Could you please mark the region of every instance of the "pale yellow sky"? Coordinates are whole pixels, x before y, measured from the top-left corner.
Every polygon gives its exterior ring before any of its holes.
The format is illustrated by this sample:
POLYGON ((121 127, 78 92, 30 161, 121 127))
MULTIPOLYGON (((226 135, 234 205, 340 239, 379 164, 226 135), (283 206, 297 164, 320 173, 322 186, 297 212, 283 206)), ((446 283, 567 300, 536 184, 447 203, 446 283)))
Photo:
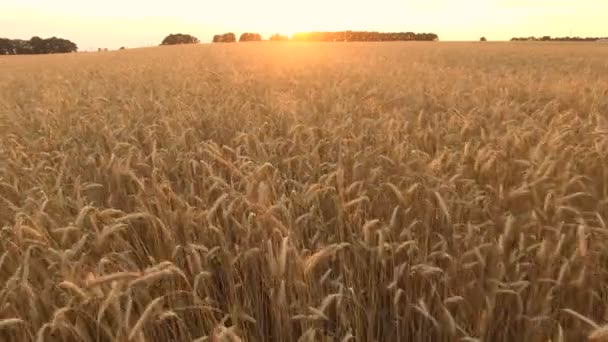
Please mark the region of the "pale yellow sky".
POLYGON ((238 35, 246 31, 267 34, 278 32, 289 34, 296 31, 327 30, 360 30, 433 32, 438 34, 441 40, 476 40, 482 35, 491 40, 507 40, 514 36, 544 35, 567 36, 572 28, 573 35, 586 36, 608 36, 608 0, 377 0, 371 1, 349 0, 174 0, 170 1, 136 0, 0 0, 0 37, 28 39, 35 35, 45 37, 54 35, 73 40, 83 50, 105 47, 112 48, 157 45, 169 33, 191 33, 207 43, 214 34, 232 31, 238 35))

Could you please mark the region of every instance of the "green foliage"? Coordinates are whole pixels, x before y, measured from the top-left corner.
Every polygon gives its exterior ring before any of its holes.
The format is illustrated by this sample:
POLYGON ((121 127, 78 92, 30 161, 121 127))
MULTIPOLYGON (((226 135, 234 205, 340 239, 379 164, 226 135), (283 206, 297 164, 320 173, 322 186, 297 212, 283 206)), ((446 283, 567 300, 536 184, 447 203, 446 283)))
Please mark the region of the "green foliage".
POLYGON ((600 41, 608 39, 608 37, 557 37, 553 38, 550 36, 537 37, 531 36, 529 37, 513 37, 510 41, 560 41, 583 42, 591 42, 600 41))
POLYGON ((213 38, 213 43, 231 43, 236 42, 236 37, 234 33, 230 32, 228 33, 227 33, 219 35, 215 35, 213 38))
POLYGON ((55 37, 44 39, 34 35, 29 41, 17 39, 12 40, 5 38, 0 38, 0 55, 38 54, 66 53, 75 52, 79 49, 76 44, 68 40, 55 37))
POLYGON ((312 41, 333 42, 337 42, 341 41, 345 42, 364 41, 434 41, 438 40, 438 35, 433 33, 396 32, 379 32, 357 31, 342 31, 338 32, 307 32, 294 34, 292 41, 312 41))
POLYGON ((201 43, 199 39, 191 35, 178 33, 179 34, 171 34, 163 39, 161 45, 170 45, 191 44, 196 44, 201 43))
POLYGON ((240 42, 262 41, 262 37, 260 34, 256 33, 244 33, 240 36, 239 41, 240 42))
POLYGON ((5 38, 0 38, 0 55, 6 55, 13 54, 14 48, 12 41, 12 40, 5 38))

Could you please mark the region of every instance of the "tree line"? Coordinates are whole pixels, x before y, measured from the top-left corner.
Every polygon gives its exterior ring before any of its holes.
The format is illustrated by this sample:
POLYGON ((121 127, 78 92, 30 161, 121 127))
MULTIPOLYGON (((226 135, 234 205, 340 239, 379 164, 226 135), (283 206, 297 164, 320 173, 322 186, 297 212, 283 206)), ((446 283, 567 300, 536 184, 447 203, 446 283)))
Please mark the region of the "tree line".
POLYGON ((380 32, 358 31, 340 31, 338 32, 307 32, 294 34, 291 40, 296 41, 332 42, 365 42, 388 41, 434 41, 438 40, 438 35, 433 33, 396 32, 380 32))
MULTIPOLYGON (((306 32, 294 34, 292 38, 279 34, 275 34, 269 37, 269 41, 290 41, 301 42, 305 41, 312 42, 361 42, 384 41, 438 41, 438 35, 433 33, 395 32, 379 32, 357 31, 341 31, 337 32, 306 32)), ((186 34, 171 34, 162 41, 161 45, 194 44, 201 42, 197 37, 186 34)), ((237 42, 236 34, 229 32, 228 33, 213 35, 212 43, 230 43, 237 42)), ((258 33, 253 33, 247 32, 240 35, 238 42, 263 41, 262 36, 258 33)))
POLYGON ((214 35, 212 42, 215 43, 229 43, 236 42, 236 36, 234 33, 230 32, 231 33, 227 33, 219 35, 214 35))
POLYGON ((565 42, 563 41, 570 42, 593 42, 603 40, 607 40, 608 37, 555 37, 547 36, 537 37, 531 36, 529 37, 515 37, 510 40, 513 41, 556 41, 565 42))
POLYGON ((43 54, 66 53, 76 52, 78 50, 78 46, 74 43, 65 39, 54 37, 44 39, 36 36, 28 40, 0 38, 0 55, 12 55, 35 54, 43 54))
POLYGON ((162 42, 161 41, 161 45, 167 45, 188 44, 195 44, 200 43, 199 39, 191 35, 178 33, 179 34, 171 34, 164 38, 162 42))

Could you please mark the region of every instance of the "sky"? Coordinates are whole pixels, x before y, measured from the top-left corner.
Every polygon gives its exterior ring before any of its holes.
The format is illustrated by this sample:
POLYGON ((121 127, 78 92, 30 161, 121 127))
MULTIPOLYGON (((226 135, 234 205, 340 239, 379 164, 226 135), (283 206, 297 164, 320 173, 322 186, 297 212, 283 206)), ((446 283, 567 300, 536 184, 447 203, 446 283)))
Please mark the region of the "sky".
POLYGON ((608 0, 375 0, 371 1, 349 0, 173 0, 169 1, 137 0, 0 0, 0 37, 28 39, 34 36, 47 37, 56 36, 72 40, 78 44, 80 50, 95 50, 99 48, 137 47, 158 45, 168 33, 187 33, 196 36, 204 42, 209 42, 214 34, 232 32, 238 35, 243 32, 258 32, 265 36, 275 33, 290 34, 303 31, 316 31, 359 30, 404 32, 408 31, 437 33, 442 41, 459 40, 477 40, 484 35, 490 40, 507 40, 515 36, 567 36, 571 34, 579 36, 608 36, 608 0))

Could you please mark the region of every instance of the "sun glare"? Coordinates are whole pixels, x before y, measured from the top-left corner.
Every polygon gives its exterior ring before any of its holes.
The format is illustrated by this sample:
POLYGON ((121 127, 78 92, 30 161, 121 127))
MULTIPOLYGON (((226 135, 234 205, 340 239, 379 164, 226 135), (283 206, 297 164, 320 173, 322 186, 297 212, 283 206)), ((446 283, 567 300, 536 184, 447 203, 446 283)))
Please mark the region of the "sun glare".
MULTIPOLYGON (((259 3, 246 5, 237 12, 233 12, 229 18, 221 23, 221 27, 238 32, 259 32, 265 35, 278 34, 290 36, 299 32, 340 30, 357 29, 362 27, 359 21, 353 22, 347 20, 344 11, 345 6, 343 0, 339 0, 335 3, 325 4, 319 0, 312 0, 303 5, 286 4, 275 0, 263 0, 259 3)), ((209 22, 208 20, 199 18, 198 22, 209 22)), ((202 16, 208 16, 206 11, 202 16)), ((352 11, 347 14, 356 14, 352 11)))

